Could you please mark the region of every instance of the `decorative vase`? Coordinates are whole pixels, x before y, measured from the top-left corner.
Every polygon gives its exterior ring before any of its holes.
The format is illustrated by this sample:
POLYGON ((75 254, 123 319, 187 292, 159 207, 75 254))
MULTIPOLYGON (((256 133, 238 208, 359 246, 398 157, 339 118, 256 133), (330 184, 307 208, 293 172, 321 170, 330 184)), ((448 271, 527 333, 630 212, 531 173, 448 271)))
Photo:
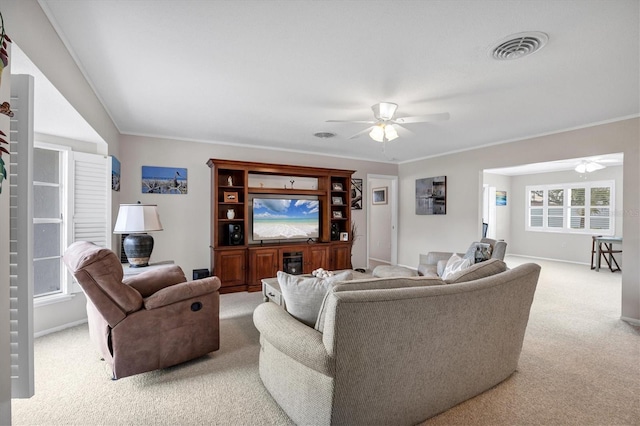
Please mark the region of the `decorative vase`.
POLYGON ((227 218, 230 219, 234 219, 235 217, 235 213, 234 209, 228 209, 227 212, 227 218))

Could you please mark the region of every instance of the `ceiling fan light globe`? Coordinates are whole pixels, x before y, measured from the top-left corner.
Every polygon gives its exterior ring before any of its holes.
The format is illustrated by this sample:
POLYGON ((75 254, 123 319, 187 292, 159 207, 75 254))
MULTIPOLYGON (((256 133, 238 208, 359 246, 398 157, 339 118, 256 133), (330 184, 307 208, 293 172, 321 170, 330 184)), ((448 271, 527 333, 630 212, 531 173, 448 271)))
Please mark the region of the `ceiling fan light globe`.
POLYGON ((370 137, 374 140, 378 142, 382 142, 384 141, 385 133, 383 126, 379 126, 377 125, 375 126, 374 126, 369 134, 370 137))
POLYGON ((386 125, 384 133, 388 141, 391 141, 397 138, 398 138, 398 134, 394 126, 390 125, 386 125))
POLYGON ((602 168, 606 167, 598 163, 591 161, 586 164, 586 171, 589 172, 589 173, 594 171, 604 169, 602 168))

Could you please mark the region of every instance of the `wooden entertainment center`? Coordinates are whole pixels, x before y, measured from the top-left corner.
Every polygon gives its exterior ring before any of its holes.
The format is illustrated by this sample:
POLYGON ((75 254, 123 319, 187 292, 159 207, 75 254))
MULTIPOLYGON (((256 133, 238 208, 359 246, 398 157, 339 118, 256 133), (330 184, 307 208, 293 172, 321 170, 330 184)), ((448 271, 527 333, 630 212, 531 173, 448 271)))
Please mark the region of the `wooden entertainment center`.
POLYGON ((318 268, 335 270, 351 268, 351 176, 355 171, 227 160, 210 159, 207 163, 211 170, 211 272, 222 281, 221 293, 245 291, 260 291, 262 278, 275 277, 278 270, 283 270, 294 274, 309 273, 318 268), (252 199, 257 198, 298 198, 319 201, 319 230, 317 238, 268 241, 253 241, 252 199))

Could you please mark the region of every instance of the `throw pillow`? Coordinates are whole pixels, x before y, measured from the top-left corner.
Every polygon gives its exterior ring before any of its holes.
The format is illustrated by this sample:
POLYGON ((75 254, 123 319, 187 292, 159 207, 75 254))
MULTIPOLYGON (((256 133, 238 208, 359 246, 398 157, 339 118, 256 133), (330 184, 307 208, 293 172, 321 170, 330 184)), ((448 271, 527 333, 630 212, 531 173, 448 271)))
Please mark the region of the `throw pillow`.
POLYGON ((460 258, 457 254, 453 254, 447 262, 447 263, 441 278, 445 281, 449 276, 468 268, 471 264, 471 260, 467 258, 460 258))
POLYGON ((506 264, 502 261, 498 259, 490 259, 487 261, 475 264, 468 268, 453 274, 449 275, 445 281, 447 284, 451 284, 472 281, 498 274, 507 270, 506 264))
POLYGON ((482 262, 487 260, 491 258, 491 248, 490 244, 478 242, 473 242, 468 249, 463 257, 465 259, 469 259, 471 264, 482 262))
POLYGON ((349 271, 345 271, 327 278, 306 277, 288 274, 279 270, 277 276, 280 287, 285 303, 287 312, 300 321, 312 328, 315 324, 325 295, 334 283, 351 279, 353 274, 349 271))

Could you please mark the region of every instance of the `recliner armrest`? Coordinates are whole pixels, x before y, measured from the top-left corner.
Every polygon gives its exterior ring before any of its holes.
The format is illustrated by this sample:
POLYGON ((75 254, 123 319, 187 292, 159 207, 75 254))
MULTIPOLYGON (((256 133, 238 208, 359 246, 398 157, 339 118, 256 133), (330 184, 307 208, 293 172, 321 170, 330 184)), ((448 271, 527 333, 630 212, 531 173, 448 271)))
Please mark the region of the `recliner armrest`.
POLYGON ((162 289, 179 283, 186 282, 187 280, 182 269, 176 265, 168 266, 143 272, 139 274, 127 277, 123 279, 123 283, 126 284, 135 289, 144 297, 148 297, 162 289))
POLYGON ((215 292, 219 290, 221 283, 218 277, 208 277, 198 280, 179 283, 162 289, 144 299, 144 306, 146 310, 156 309, 165 306, 175 303, 215 292))
POLYGON ((261 339, 265 339, 278 350, 300 363, 312 369, 333 378, 333 361, 327 352, 322 339, 322 333, 304 324, 293 317, 281 307, 271 302, 265 302, 257 307, 254 311, 253 318, 254 323, 261 335, 261 339))

